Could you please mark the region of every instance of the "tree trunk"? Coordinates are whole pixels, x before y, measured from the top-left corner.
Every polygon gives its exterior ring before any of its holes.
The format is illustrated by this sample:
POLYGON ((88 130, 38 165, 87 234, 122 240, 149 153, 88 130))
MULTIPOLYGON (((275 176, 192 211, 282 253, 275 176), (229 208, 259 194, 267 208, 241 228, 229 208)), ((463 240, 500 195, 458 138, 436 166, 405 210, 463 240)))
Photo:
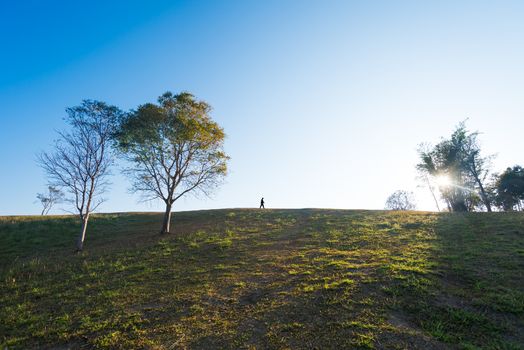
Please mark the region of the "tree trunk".
POLYGON ((438 201, 435 195, 434 190, 430 183, 427 174, 424 178, 428 187, 435 202, 437 209, 440 213, 440 205, 439 207, 438 201))
POLYGON ((486 207, 488 212, 492 212, 491 204, 489 199, 482 184, 479 173, 476 169, 474 162, 473 165, 470 171, 472 174, 479 187, 480 191, 480 195, 483 202, 486 207))
POLYGON ((456 199, 451 202, 452 211, 455 212, 469 212, 468 207, 463 199, 456 199))
POLYGON ((169 233, 170 228, 171 214, 171 209, 172 205, 170 204, 166 204, 166 208, 164 216, 163 223, 161 231, 161 233, 169 233))
POLYGON ((50 209, 50 206, 48 205, 50 203, 48 203, 44 205, 43 204, 43 208, 41 213, 42 217, 43 215, 47 215, 50 209))
POLYGON ((82 251, 86 233, 89 216, 89 214, 86 214, 82 220, 82 225, 80 234, 77 241, 77 251, 82 251))
POLYGON ((480 179, 478 179, 479 189, 480 187, 481 195, 482 199, 486 207, 488 212, 492 212, 491 204, 486 194, 481 182, 480 183, 480 179))

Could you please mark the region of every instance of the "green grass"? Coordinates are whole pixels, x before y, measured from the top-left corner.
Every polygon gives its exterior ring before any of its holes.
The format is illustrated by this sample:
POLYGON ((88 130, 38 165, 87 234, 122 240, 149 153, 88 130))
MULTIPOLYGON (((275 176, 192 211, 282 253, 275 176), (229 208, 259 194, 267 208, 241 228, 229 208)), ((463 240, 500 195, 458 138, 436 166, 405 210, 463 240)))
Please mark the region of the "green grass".
POLYGON ((43 348, 248 349, 449 349, 523 349, 524 339, 524 215, 520 213, 496 213, 444 214, 413 212, 319 210, 238 210, 175 212, 173 219, 174 235, 158 235, 162 215, 154 213, 104 214, 92 216, 83 254, 73 253, 79 223, 71 216, 35 217, 0 217, 0 348, 17 349, 43 348))

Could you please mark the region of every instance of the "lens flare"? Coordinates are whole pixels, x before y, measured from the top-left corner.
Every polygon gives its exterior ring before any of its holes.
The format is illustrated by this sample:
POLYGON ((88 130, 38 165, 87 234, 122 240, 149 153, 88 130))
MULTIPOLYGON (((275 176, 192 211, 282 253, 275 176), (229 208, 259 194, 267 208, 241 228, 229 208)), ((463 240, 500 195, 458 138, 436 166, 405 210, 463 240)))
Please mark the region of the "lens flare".
POLYGON ((448 187, 452 185, 452 182, 449 176, 447 175, 438 175, 435 180, 438 186, 441 187, 448 187))

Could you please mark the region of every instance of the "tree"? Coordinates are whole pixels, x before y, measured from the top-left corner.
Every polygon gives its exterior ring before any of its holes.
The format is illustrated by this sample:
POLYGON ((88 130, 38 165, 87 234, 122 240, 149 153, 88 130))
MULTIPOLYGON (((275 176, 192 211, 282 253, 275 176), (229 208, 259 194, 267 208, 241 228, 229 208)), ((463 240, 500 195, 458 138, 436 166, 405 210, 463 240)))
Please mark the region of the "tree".
POLYGON ((437 185, 443 199, 447 205, 449 211, 468 211, 468 206, 466 202, 467 194, 467 179, 460 166, 460 162, 456 150, 456 146, 452 140, 443 140, 431 149, 425 149, 419 148, 419 154, 422 161, 416 166, 420 173, 428 175, 437 185))
POLYGON ((40 202, 43 208, 42 209, 41 215, 47 215, 52 207, 57 203, 59 203, 64 198, 64 193, 59 189, 54 186, 48 186, 48 193, 38 193, 37 198, 40 202))
MULTIPOLYGON (((432 182, 430 178, 429 174, 425 169, 417 168, 418 172, 417 179, 423 183, 423 185, 417 187, 423 187, 424 185, 427 186, 427 187, 430 192, 435 203, 436 207, 439 212, 441 211, 439 203, 436 195, 435 194, 435 190, 436 188, 435 183, 432 182)), ((429 152, 430 146, 427 144, 422 144, 420 145, 419 146, 419 153, 425 152, 429 152)))
POLYGON ((132 179, 132 191, 141 193, 144 200, 161 199, 165 204, 165 212, 161 232, 166 233, 170 232, 171 212, 173 204, 183 196, 189 193, 202 193, 208 196, 226 174, 228 157, 223 151, 224 131, 209 115, 211 108, 206 102, 196 100, 192 94, 184 92, 176 95, 167 92, 158 98, 158 104, 148 103, 140 106, 121 121, 117 139, 124 158, 132 164, 123 171, 132 179))
POLYGON ((414 198, 414 194, 412 192, 401 190, 396 191, 388 197, 385 205, 385 209, 392 210, 412 210, 416 209, 416 206, 414 198))
POLYGON ((454 133, 455 137, 461 139, 459 151, 461 155, 461 166, 473 180, 476 188, 481 199, 488 212, 492 212, 491 203, 491 199, 484 185, 490 169, 492 156, 483 157, 481 154, 480 145, 477 138, 479 134, 478 132, 468 132, 463 121, 457 128, 454 133))
POLYGON ((517 210, 524 210, 524 168, 517 165, 512 168, 507 168, 500 176, 496 176, 495 186, 495 203, 501 208, 506 211, 517 210))
POLYGON ((466 129, 465 122, 461 122, 456 128, 449 139, 444 139, 432 148, 422 144, 419 149, 420 162, 417 166, 418 171, 424 176, 430 177, 438 186, 440 192, 450 211, 470 211, 483 205, 487 210, 491 212, 491 198, 484 184, 490 169, 490 163, 492 156, 485 157, 481 156, 480 147, 477 137, 479 132, 470 132, 466 129))
POLYGON ((69 195, 67 200, 72 203, 81 221, 81 228, 77 243, 77 250, 82 251, 86 234, 89 216, 103 201, 101 194, 105 192, 108 184, 107 177, 110 173, 110 167, 113 162, 110 146, 116 123, 122 117, 122 113, 117 107, 109 106, 102 102, 88 100, 84 100, 80 106, 72 107, 66 109, 68 115, 65 119, 71 129, 66 132, 58 132, 59 138, 54 145, 54 151, 50 153, 42 153, 39 157, 39 163, 47 174, 52 185, 66 190, 69 195))

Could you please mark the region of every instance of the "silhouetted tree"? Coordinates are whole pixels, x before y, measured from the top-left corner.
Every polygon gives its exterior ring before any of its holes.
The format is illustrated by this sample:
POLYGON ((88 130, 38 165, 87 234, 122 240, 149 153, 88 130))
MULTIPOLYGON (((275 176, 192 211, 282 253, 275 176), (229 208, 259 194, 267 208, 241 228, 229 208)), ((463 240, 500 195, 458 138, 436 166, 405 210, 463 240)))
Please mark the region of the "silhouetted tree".
POLYGON ((508 211, 515 210, 524 210, 524 169, 520 166, 517 165, 511 168, 507 168, 501 175, 496 177, 495 186, 495 203, 501 208, 508 211))
POLYGON ((132 165, 125 169, 125 173, 133 180, 132 191, 142 193, 145 199, 161 199, 166 205, 161 232, 166 233, 170 231, 171 213, 173 203, 186 194, 191 192, 207 194, 218 185, 227 172, 227 161, 229 157, 223 152, 224 130, 208 116, 211 108, 206 102, 197 100, 189 93, 174 94, 167 92, 158 98, 158 105, 149 103, 139 106, 137 110, 130 114, 122 121, 117 139, 123 155, 132 165))
POLYGON ((419 154, 421 162, 416 166, 421 174, 431 177, 438 186, 440 192, 450 211, 470 211, 483 205, 487 210, 491 211, 491 200, 484 183, 489 173, 491 156, 487 157, 481 157, 480 148, 477 138, 478 132, 471 133, 467 130, 463 121, 456 128, 449 139, 444 139, 432 148, 422 144, 419 148, 419 154), (448 180, 444 182, 438 180, 444 178, 448 180))
POLYGON ((467 211, 466 196, 467 198, 466 180, 460 168, 452 140, 444 140, 428 151, 419 151, 421 162, 416 166, 420 172, 425 173, 433 179, 437 184, 442 197, 450 211, 467 211), (449 178, 449 183, 444 183, 435 179, 449 178))
POLYGON ((412 192, 401 190, 396 191, 388 197, 385 205, 385 209, 392 210, 412 210, 416 209, 416 206, 414 196, 412 192))
POLYGON ((54 186, 48 186, 48 193, 37 193, 37 199, 41 202, 42 208, 41 215, 47 215, 52 207, 56 204, 63 200, 64 194, 62 191, 54 186))
POLYGON ((77 242, 77 250, 82 251, 90 214, 104 201, 100 196, 106 189, 108 184, 106 180, 113 160, 110 150, 110 143, 117 120, 121 118, 122 113, 117 107, 109 106, 102 102, 88 100, 84 100, 80 106, 73 107, 66 110, 68 115, 65 119, 70 126, 70 132, 59 132, 60 137, 55 143, 53 153, 42 153, 39 157, 39 163, 46 172, 52 185, 66 190, 69 195, 67 199, 73 204, 82 222, 81 229, 77 242))
POLYGON ((482 157, 481 152, 480 145, 477 138, 479 134, 478 132, 470 132, 466 129, 464 121, 457 128, 454 133, 457 138, 461 140, 460 146, 461 160, 461 166, 473 180, 481 200, 488 212, 492 212, 491 203, 491 199, 485 187, 485 181, 489 174, 491 165, 491 161, 494 156, 482 157))

